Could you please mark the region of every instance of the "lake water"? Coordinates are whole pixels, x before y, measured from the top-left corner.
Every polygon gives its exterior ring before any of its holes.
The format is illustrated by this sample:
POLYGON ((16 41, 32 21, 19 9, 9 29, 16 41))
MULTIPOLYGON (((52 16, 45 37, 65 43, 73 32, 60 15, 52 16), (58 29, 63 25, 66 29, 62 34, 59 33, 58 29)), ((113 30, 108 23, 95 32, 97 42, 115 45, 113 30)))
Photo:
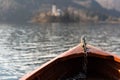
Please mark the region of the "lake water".
POLYGON ((74 46, 80 43, 80 37, 83 35, 87 35, 87 43, 91 44, 100 48, 107 51, 113 52, 113 54, 116 54, 120 56, 120 24, 74 24, 76 23, 66 24, 55 23, 51 24, 36 24, 38 25, 32 24, 24 24, 20 25, 16 24, 0 24, 0 80, 18 80, 20 77, 29 72, 40 66, 42 64, 54 57, 74 46))

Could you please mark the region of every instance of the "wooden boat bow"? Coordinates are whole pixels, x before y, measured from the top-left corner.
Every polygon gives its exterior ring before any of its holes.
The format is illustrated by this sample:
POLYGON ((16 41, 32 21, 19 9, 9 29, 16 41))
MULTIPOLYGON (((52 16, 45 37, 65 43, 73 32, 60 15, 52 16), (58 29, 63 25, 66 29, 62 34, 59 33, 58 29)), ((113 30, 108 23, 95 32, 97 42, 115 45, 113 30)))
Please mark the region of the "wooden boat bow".
MULTIPOLYGON (((67 51, 54 58, 41 66, 35 70, 30 73, 27 74, 20 79, 21 80, 59 80, 57 79, 61 80, 66 77, 71 77, 69 76, 73 75, 79 71, 83 72, 82 68, 83 62, 82 64, 84 53, 83 44, 78 44, 78 45, 67 51), (60 78, 62 79, 59 79, 60 78)), ((101 76, 108 79, 99 79, 102 80, 120 80, 120 57, 116 55, 109 53, 111 52, 106 52, 93 46, 87 44, 86 46, 88 50, 87 52, 88 60, 88 65, 87 63, 88 71, 88 79, 86 80, 90 80, 90 78, 92 78, 91 80, 100 80, 96 77, 98 77, 100 78, 101 76), (93 78, 97 78, 98 79, 93 79, 93 78)))

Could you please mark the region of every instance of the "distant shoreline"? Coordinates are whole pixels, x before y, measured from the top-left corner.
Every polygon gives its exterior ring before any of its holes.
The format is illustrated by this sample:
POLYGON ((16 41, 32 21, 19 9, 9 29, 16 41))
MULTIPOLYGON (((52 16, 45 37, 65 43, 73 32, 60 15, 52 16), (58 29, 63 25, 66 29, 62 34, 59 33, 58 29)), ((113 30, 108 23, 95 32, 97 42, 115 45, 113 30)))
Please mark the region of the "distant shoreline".
POLYGON ((68 22, 67 23, 71 22, 86 23, 120 23, 120 18, 115 17, 105 14, 97 12, 88 11, 81 9, 75 9, 71 7, 66 8, 65 10, 57 9, 57 6, 55 5, 53 5, 52 9, 44 12, 40 12, 38 13, 34 16, 33 17, 31 21, 31 22, 36 23, 48 23, 57 22, 64 23, 68 22))

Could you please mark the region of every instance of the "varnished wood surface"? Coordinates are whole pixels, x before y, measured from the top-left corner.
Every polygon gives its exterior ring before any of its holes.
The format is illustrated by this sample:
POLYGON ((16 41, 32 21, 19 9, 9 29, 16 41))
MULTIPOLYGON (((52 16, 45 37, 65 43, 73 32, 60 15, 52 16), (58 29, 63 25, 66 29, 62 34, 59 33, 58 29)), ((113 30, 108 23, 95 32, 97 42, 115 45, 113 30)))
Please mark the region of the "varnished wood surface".
MULTIPOLYGON (((27 74, 20 79, 21 80, 58 80, 66 78, 70 78, 69 77, 74 75, 80 72, 83 72, 83 63, 84 61, 83 56, 84 54, 82 46, 81 48, 81 43, 73 48, 63 53, 55 58, 44 64, 37 69, 32 72, 27 74)), ((87 71, 87 75, 88 79, 86 80, 120 80, 120 57, 119 57, 108 52, 103 51, 97 48, 90 45, 87 45, 88 51, 88 62, 87 66, 88 70, 87 71)))

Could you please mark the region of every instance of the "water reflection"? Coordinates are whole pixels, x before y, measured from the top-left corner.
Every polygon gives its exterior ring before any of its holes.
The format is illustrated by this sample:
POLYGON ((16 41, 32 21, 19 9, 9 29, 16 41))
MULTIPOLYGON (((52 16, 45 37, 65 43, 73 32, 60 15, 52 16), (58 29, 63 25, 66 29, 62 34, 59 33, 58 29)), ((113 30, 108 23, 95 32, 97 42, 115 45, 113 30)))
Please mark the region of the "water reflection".
POLYGON ((63 24, 55 23, 53 24, 44 24, 36 25, 32 24, 26 25, 21 25, 1 24, 0 27, 0 71, 1 71, 0 76, 1 80, 17 80, 23 75, 31 71, 45 62, 74 46, 80 42, 80 37, 83 35, 87 35, 88 43, 99 47, 105 50, 112 52, 114 52, 114 54, 118 53, 117 55, 120 55, 119 52, 120 52, 120 34, 119 29, 120 31, 120 25, 118 24, 91 24, 87 25, 83 24, 63 24))

